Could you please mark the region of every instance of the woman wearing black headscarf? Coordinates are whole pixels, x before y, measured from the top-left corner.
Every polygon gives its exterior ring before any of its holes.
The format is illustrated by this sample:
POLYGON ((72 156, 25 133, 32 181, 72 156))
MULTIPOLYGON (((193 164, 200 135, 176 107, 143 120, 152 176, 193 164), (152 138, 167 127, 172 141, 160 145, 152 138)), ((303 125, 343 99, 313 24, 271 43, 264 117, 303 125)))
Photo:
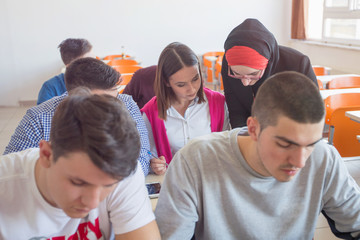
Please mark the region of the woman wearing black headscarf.
POLYGON ((276 73, 284 71, 296 71, 305 74, 317 85, 317 80, 308 57, 296 50, 283 46, 279 46, 273 34, 267 30, 263 24, 256 19, 247 19, 231 31, 224 44, 225 54, 222 64, 222 75, 226 100, 228 106, 230 121, 232 128, 246 126, 247 119, 251 114, 251 107, 255 96, 258 89, 265 80, 270 76, 276 73))

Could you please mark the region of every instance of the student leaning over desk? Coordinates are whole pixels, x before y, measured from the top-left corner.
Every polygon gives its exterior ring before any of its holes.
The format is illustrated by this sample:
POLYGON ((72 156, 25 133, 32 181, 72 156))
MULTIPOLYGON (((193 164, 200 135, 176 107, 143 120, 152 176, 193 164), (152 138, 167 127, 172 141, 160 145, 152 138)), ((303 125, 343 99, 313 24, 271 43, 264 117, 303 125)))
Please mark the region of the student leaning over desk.
POLYGON ((260 22, 256 19, 247 19, 231 31, 224 44, 225 52, 223 59, 221 72, 224 88, 224 92, 229 110, 229 115, 231 127, 233 128, 246 126, 247 119, 251 114, 251 107, 258 90, 261 85, 272 75, 284 71, 294 71, 302 73, 308 76, 317 86, 317 80, 312 68, 310 60, 307 56, 294 49, 278 45, 274 35, 260 22))
POLYGON ((159 59, 154 87, 156 96, 153 98, 141 109, 145 123, 148 129, 152 155, 159 156, 159 158, 154 157, 150 161, 150 166, 156 174, 163 174, 166 170, 166 164, 171 162, 172 156, 192 138, 210 133, 229 129, 228 113, 224 96, 219 93, 203 87, 203 81, 199 61, 195 53, 188 46, 175 42, 168 45, 162 52, 159 59))

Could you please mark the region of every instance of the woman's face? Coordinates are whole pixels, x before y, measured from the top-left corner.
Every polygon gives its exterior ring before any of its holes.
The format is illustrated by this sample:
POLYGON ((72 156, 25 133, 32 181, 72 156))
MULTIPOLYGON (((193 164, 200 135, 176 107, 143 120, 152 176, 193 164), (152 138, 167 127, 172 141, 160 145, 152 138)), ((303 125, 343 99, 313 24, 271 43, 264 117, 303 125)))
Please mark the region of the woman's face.
POLYGON ((189 102, 193 100, 194 100, 197 95, 197 93, 201 86, 201 81, 199 71, 199 69, 197 65, 196 65, 188 67, 184 67, 169 77, 169 87, 171 87, 176 96, 176 100, 180 102, 185 102, 183 101, 189 102))
POLYGON ((244 86, 251 86, 253 85, 262 77, 265 70, 266 69, 262 70, 256 69, 249 67, 241 65, 234 65, 228 67, 228 76, 232 77, 233 78, 240 79, 242 82, 244 86))

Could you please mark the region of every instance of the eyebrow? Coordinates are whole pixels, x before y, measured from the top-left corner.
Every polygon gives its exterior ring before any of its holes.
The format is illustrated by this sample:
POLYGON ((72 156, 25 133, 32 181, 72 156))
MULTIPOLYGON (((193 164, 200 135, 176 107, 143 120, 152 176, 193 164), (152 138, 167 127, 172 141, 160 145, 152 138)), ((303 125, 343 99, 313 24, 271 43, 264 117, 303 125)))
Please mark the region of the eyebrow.
MULTIPOLYGON (((300 144, 286 138, 281 136, 276 136, 274 137, 278 139, 297 146, 303 146, 301 145, 300 144)), ((305 146, 307 147, 315 145, 315 144, 321 140, 321 138, 319 139, 314 142, 307 145, 305 146)))
MULTIPOLYGON (((200 76, 198 72, 192 79, 193 80, 200 76)), ((183 84, 187 82, 183 82, 179 81, 179 82, 174 83, 176 84, 180 84, 178 83, 183 84)))
MULTIPOLYGON (((72 180, 80 182, 82 184, 88 185, 92 185, 94 184, 88 183, 88 182, 76 177, 71 177, 72 180)), ((118 180, 115 182, 110 184, 104 185, 102 186, 109 187, 110 187, 120 182, 122 180, 118 180)))

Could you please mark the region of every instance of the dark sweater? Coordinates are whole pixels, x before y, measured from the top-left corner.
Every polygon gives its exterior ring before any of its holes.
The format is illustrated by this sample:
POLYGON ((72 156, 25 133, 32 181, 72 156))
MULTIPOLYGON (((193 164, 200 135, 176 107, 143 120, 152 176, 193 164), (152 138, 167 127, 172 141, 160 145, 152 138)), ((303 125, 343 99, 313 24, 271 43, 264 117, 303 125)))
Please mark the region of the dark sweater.
POLYGON ((225 52, 234 46, 245 46, 250 47, 269 60, 267 67, 261 79, 252 86, 244 86, 240 79, 232 78, 228 76, 228 64, 225 56, 224 56, 221 69, 224 87, 224 91, 229 112, 230 121, 232 128, 246 126, 247 119, 251 114, 251 107, 258 89, 267 78, 276 73, 284 71, 294 71, 302 73, 308 76, 317 86, 317 80, 312 68, 309 58, 305 55, 294 49, 278 45, 274 35, 266 29, 264 25, 255 19, 246 19, 244 22, 231 31, 224 44, 225 52))

